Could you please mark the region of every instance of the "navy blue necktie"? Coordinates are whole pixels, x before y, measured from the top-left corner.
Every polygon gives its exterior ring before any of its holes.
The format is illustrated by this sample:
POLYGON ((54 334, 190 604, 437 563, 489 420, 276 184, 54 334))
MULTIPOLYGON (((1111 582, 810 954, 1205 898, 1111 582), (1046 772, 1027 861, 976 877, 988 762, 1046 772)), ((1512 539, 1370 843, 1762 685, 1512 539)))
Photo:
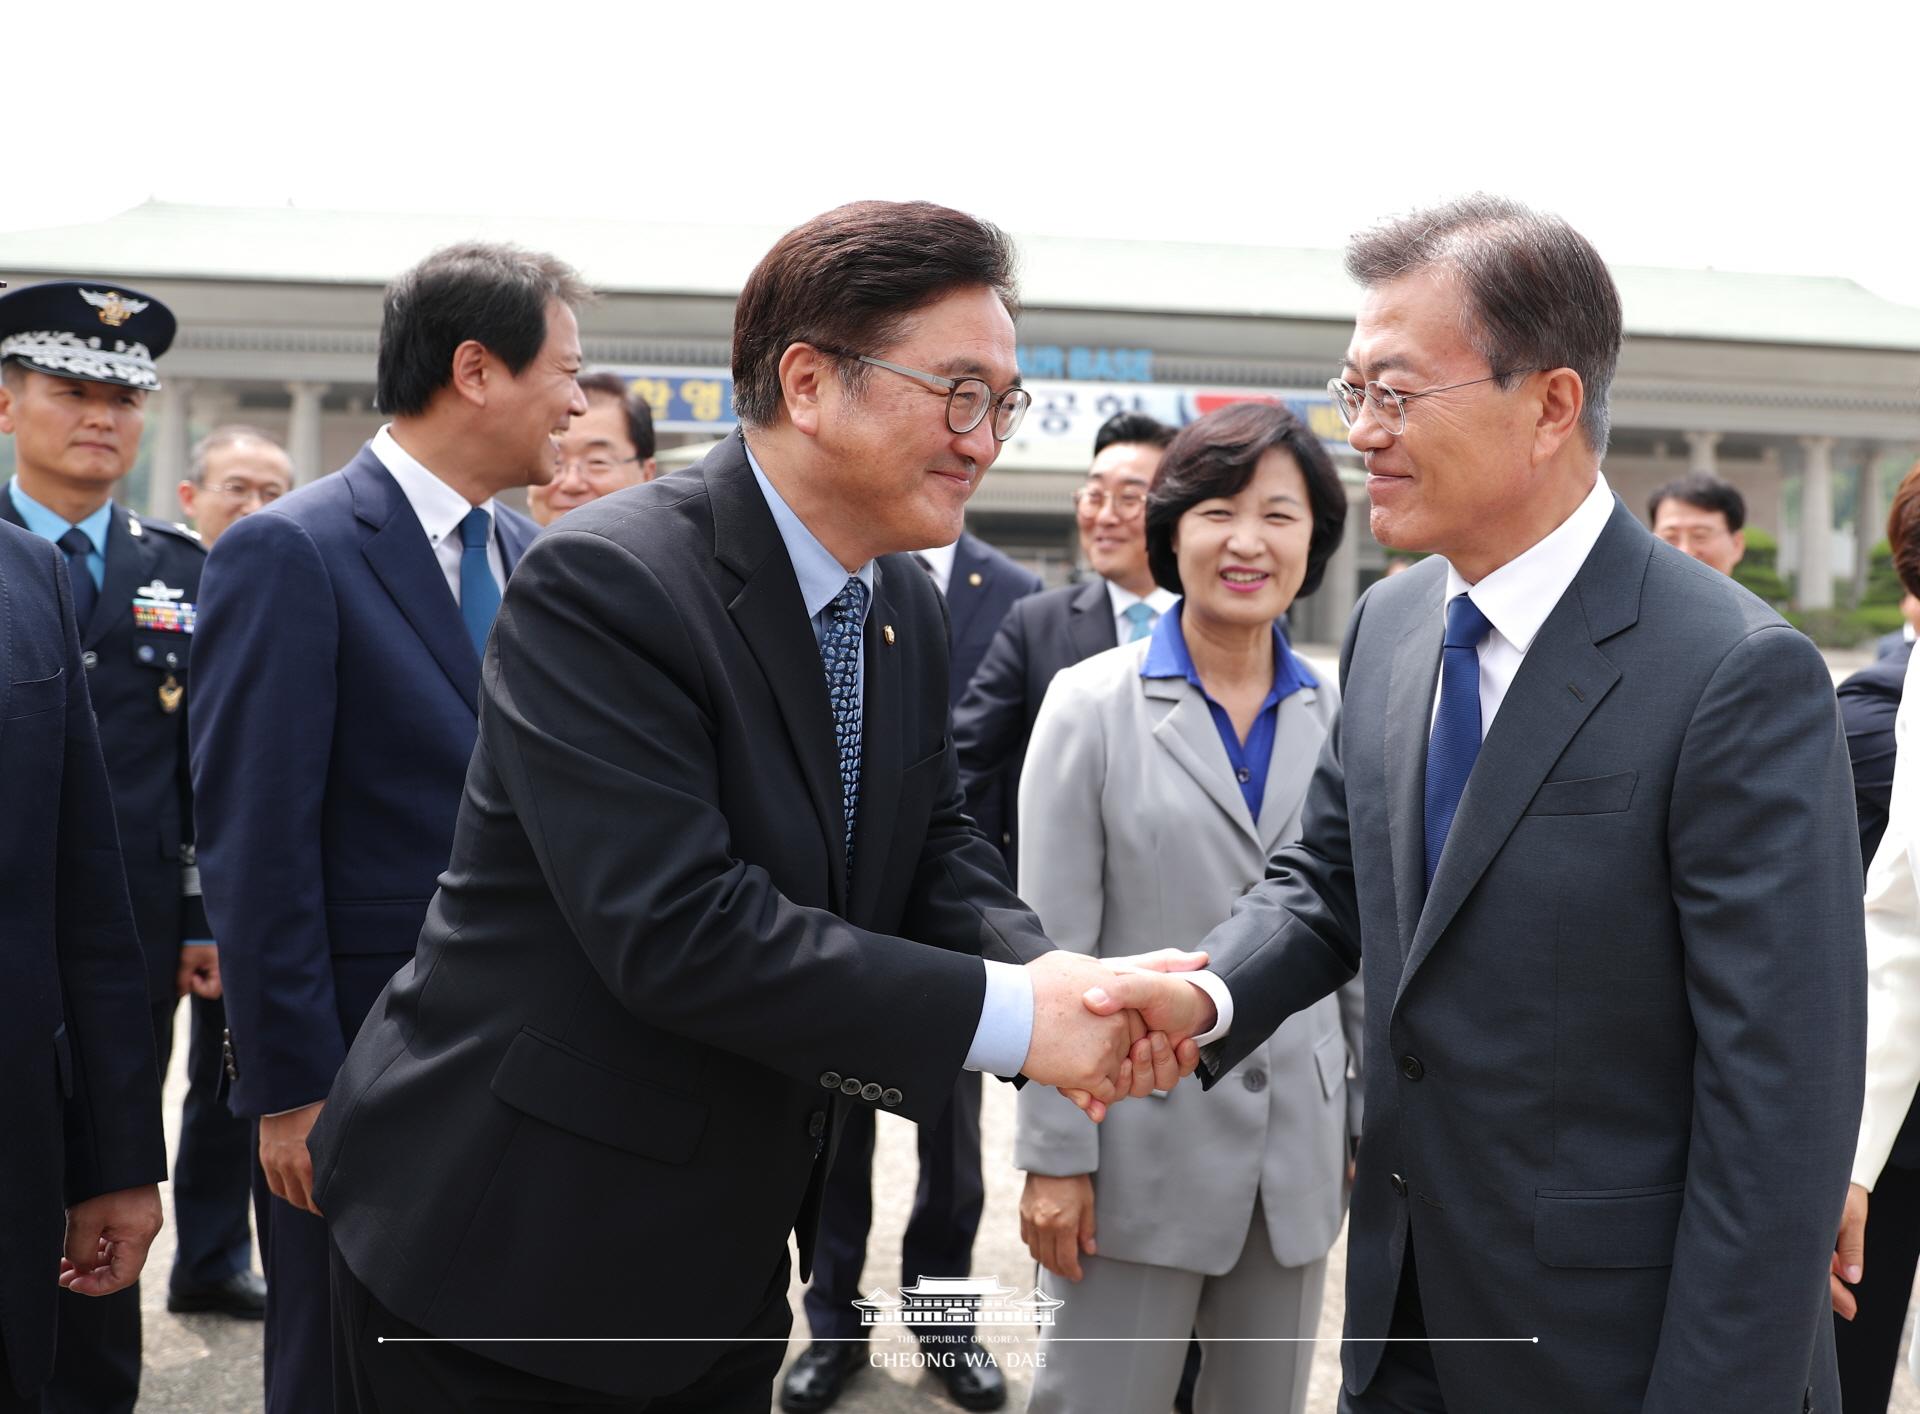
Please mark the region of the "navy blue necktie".
POLYGON ((1424 814, 1426 883, 1431 886, 1448 834, 1482 742, 1478 649, 1492 625, 1464 592, 1447 605, 1439 704, 1433 725, 1426 765, 1424 814))
POLYGON ((483 655, 486 641, 501 602, 500 590, 492 575, 487 553, 492 517, 484 507, 476 507, 461 522, 463 552, 460 573, 460 607, 463 620, 477 654, 483 655))
POLYGON ((71 527, 55 542, 65 552, 76 618, 82 636, 97 602, 98 590, 88 566, 88 558, 93 550, 92 541, 77 527, 71 527))
POLYGON ((859 658, 865 587, 858 577, 851 577, 828 607, 829 617, 820 644, 833 721, 842 793, 847 879, 851 879, 854 838, 859 795, 862 747, 862 707, 859 690, 859 658))

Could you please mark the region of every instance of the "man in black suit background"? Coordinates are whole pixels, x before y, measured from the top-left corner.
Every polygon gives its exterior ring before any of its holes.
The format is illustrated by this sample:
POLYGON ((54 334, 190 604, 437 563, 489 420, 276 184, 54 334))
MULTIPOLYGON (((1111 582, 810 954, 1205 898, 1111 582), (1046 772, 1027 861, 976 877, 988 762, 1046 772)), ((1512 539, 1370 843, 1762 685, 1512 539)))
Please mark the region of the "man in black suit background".
MULTIPOLYGON (((858 1297, 871 1220, 871 1166, 874 1138, 873 1111, 863 1107, 849 1108, 822 1205, 814 1277, 804 1303, 814 1343, 786 1374, 781 1393, 782 1408, 796 1414, 827 1409, 865 1354, 858 1311, 850 1304, 858 1297)), ((956 1081, 952 1102, 938 1118, 918 1125, 919 1181, 902 1243, 902 1283, 911 1284, 918 1276, 967 1275, 984 1200, 980 1148, 980 1075, 967 1070, 956 1081)), ((947 603, 950 635, 949 703, 956 704, 1010 607, 1042 589, 1042 580, 969 531, 954 543, 915 553, 947 603)), ((969 1409, 995 1409, 1005 1402, 1005 1383, 989 1352, 976 1348, 970 1329, 949 1328, 940 1334, 956 1359, 937 1367, 955 1401, 969 1409)), ((991 841, 1010 841, 1012 796, 997 778, 966 792, 966 812, 991 841)))
POLYGON ((167 1173, 145 974, 119 852, 109 786, 87 688, 68 574, 59 550, 13 525, 0 524, 0 779, 6 782, 6 809, 0 813, 0 953, 7 980, 0 993, 0 1134, 0 1380, 0 1411, 38 1411, 54 1365, 57 1327, 68 1311, 131 1289, 163 1220, 157 1185, 167 1173))
POLYGON ((1367 1099, 1350 1212, 1342 1412, 1516 1410, 1577 1414, 1840 1409, 1827 1278, 1860 1119, 1865 1051, 1865 934, 1851 780, 1829 673, 1811 642, 1723 574, 1658 543, 1612 493, 1601 469, 1622 320, 1617 288, 1594 248, 1563 221, 1492 196, 1473 196, 1390 221, 1351 244, 1346 266, 1364 291, 1335 399, 1366 462, 1373 534, 1389 547, 1435 553, 1371 589, 1356 608, 1342 651, 1343 706, 1307 796, 1302 833, 1203 944, 1213 959, 1196 984, 1144 974, 1116 977, 1107 1004, 1137 1006, 1175 1037, 1198 1031, 1211 1085, 1285 1017, 1365 969, 1367 1099))
POLYGON ((1032 595, 1011 606, 954 709, 954 731, 963 788, 971 802, 977 794, 1003 791, 1005 803, 1002 843, 1010 861, 1017 852, 1015 805, 1020 767, 1033 723, 1052 677, 1061 669, 1123 642, 1145 637, 1176 597, 1155 584, 1147 563, 1144 517, 1147 490, 1173 429, 1141 413, 1121 413, 1106 421, 1096 438, 1094 460, 1074 499, 1082 557, 1095 573, 1085 581, 1032 595))
POLYGON ((1094 961, 1054 951, 1008 885, 998 851, 964 817, 948 726, 948 643, 937 589, 903 551, 956 539, 967 499, 1026 408, 1015 359, 1010 243, 984 222, 928 203, 864 202, 830 212, 784 236, 748 278, 736 307, 733 366, 741 429, 691 469, 582 506, 534 542, 514 576, 484 661, 479 732, 448 864, 415 953, 373 1005, 311 1136, 317 1199, 334 1240, 335 1338, 346 1398, 363 1410, 453 1410, 487 1396, 506 1406, 765 1411, 788 1323, 786 1238, 797 1233, 803 1273, 838 1116, 854 1103, 935 1119, 962 1067, 1076 1087, 1102 1100, 1178 1079, 1166 1039, 1094 1022, 1083 993, 1109 975, 1094 961), (422 1334, 489 1341, 478 1346, 393 1340, 422 1334))

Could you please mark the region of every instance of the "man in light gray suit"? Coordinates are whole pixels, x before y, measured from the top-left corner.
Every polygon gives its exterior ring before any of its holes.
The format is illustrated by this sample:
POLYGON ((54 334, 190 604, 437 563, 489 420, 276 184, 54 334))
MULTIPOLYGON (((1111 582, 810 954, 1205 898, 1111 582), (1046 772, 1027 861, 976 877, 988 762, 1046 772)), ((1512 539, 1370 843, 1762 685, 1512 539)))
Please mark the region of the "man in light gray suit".
POLYGON ((1266 879, 1204 943, 1213 963, 1201 986, 1148 974, 1117 978, 1098 1008, 1145 1004, 1152 1025, 1196 1036, 1215 1084, 1282 1020, 1365 968, 1366 1118, 1350 1224, 1343 1411, 1657 1411, 1839 1409, 1826 1283, 1863 1080, 1864 950, 1848 764, 1828 674, 1812 644, 1727 578, 1655 541, 1614 498, 1599 470, 1621 325, 1618 295, 1598 254, 1564 222, 1481 196, 1398 220, 1356 240, 1347 267, 1366 290, 1336 396, 1367 464, 1372 530, 1386 546, 1436 555, 1373 589, 1356 608, 1341 654, 1344 711, 1310 787, 1301 842, 1274 855, 1266 879))

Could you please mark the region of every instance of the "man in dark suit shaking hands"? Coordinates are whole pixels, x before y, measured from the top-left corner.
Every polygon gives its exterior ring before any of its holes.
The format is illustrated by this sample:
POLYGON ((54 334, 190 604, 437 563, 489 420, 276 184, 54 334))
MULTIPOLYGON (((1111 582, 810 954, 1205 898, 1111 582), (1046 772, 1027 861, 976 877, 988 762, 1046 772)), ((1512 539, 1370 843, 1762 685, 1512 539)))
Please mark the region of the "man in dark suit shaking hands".
POLYGON ((1725 576, 1656 541, 1614 497, 1599 469, 1622 321, 1617 290, 1596 251, 1564 222, 1501 199, 1476 196, 1395 221, 1355 241, 1347 262, 1365 292, 1335 396, 1367 465, 1372 531, 1386 545, 1435 555, 1373 588, 1356 609, 1342 650, 1343 712, 1308 795, 1303 834, 1204 945, 1214 958, 1201 990, 1175 978, 1119 979, 1109 1002, 1150 1006, 1150 1021, 1199 1036, 1215 1081, 1288 1016, 1362 968, 1366 987, 1366 1123, 1352 1198, 1343 1411, 1833 1410, 1840 1408, 1826 1283, 1863 1090, 1865 975, 1860 862, 1847 757, 1827 668, 1810 642, 1725 576))
POLYGON ((742 430, 689 470, 597 500, 542 534, 517 570, 485 659, 479 733, 448 864, 414 956, 373 1006, 312 1136, 317 1196, 335 1243, 336 1345, 361 1410, 579 1407, 765 1411, 788 1324, 786 1238, 797 1232, 803 1271, 841 1107, 860 1104, 927 1119, 946 1105, 962 1067, 1115 1095, 1178 1079, 1167 1045, 1089 1012, 1081 999, 1099 965, 1052 949, 1009 885, 997 850, 964 816, 948 726, 948 648, 937 588, 904 551, 957 538, 966 501, 1025 411, 1015 356, 1010 243, 991 225, 931 204, 856 203, 784 235, 746 281, 736 309, 732 363, 742 430), (409 1343, 421 1334, 487 1344, 409 1343))
POLYGON ((569 267, 547 255, 472 243, 435 252, 386 290, 378 357, 377 401, 393 419, 342 469, 237 522, 220 537, 203 582, 194 666, 198 697, 191 725, 203 889, 219 942, 231 1039, 231 1106, 257 1122, 256 1224, 269 1283, 264 1357, 267 1414, 332 1410, 326 1233, 313 1200, 307 1137, 349 1044, 382 986, 409 957, 451 846, 456 809, 476 733, 481 653, 507 578, 537 531, 531 520, 494 500, 500 491, 553 478, 559 462, 554 438, 587 406, 576 380, 582 362, 574 308, 588 293, 569 267))

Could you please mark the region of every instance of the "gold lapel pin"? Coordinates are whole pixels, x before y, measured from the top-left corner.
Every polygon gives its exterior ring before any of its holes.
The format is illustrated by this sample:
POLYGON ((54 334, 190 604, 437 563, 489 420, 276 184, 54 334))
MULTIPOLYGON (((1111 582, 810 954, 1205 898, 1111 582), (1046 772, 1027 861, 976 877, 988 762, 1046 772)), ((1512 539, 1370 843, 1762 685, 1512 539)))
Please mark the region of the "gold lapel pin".
POLYGON ((970 573, 968 580, 969 585, 973 587, 979 587, 983 581, 983 577, 978 571, 970 573))
POLYGON ((896 636, 894 628, 890 625, 882 625, 882 634, 885 643, 890 646, 894 645, 896 641, 896 636))

